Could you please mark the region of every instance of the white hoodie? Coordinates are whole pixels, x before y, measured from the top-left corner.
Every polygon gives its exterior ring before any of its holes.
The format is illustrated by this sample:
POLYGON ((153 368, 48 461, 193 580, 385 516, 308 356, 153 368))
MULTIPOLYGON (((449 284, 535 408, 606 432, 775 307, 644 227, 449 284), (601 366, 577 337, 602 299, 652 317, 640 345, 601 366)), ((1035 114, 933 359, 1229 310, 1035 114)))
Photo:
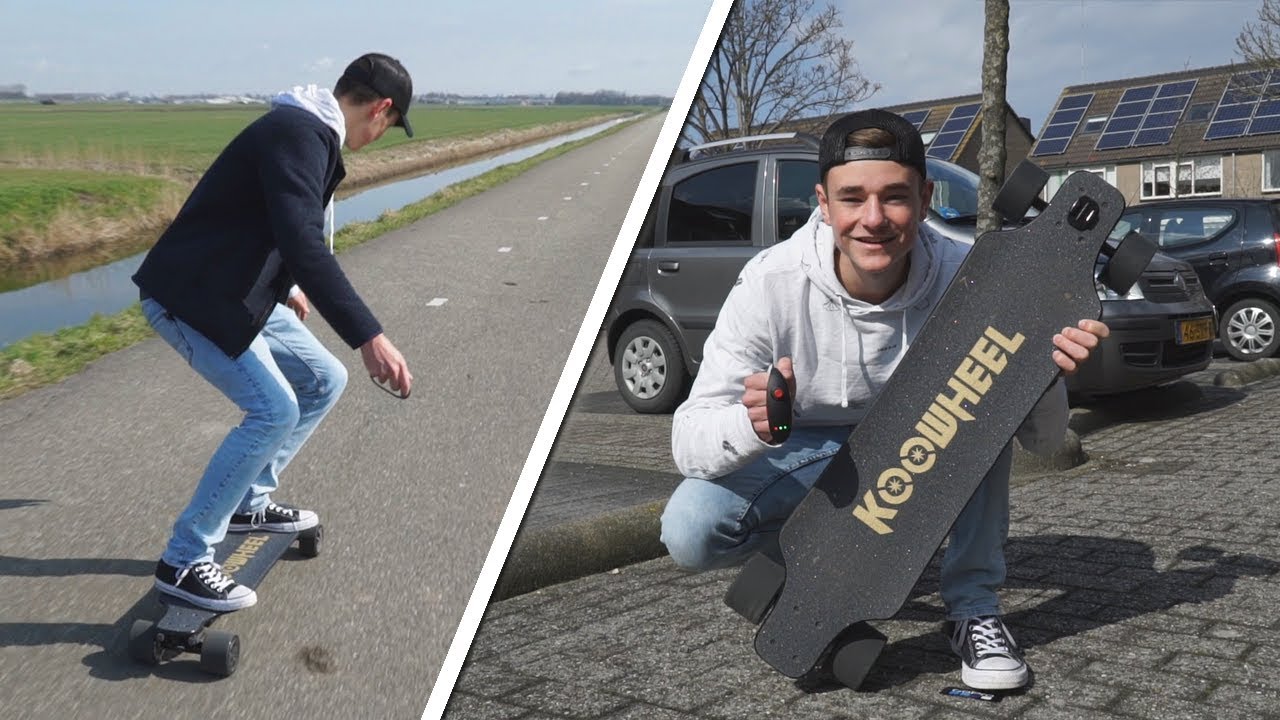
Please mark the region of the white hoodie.
MULTIPOLYGON (((340 147, 345 143, 346 128, 344 115, 336 98, 330 90, 311 84, 306 86, 295 86, 292 90, 278 93, 271 99, 270 108, 281 106, 297 107, 306 110, 322 120, 337 133, 340 147)), ((335 217, 333 200, 331 197, 326 209, 326 224, 328 231, 327 237, 331 253, 334 251, 335 217)), ((289 296, 294 297, 300 290, 296 285, 291 288, 289 296)))
MULTIPOLYGON (((673 419, 672 450, 677 467, 686 477, 719 478, 751 462, 772 447, 756 435, 741 399, 746 376, 761 372, 778 359, 791 357, 796 380, 793 428, 858 424, 952 280, 971 245, 944 237, 921 224, 905 284, 893 295, 878 306, 852 298, 836 278, 834 234, 816 209, 806 224, 789 239, 759 253, 746 264, 722 308, 716 325, 705 344, 702 363, 688 398, 676 411, 673 419)), ((1017 439, 1031 452, 1046 454, 1060 446, 1065 435, 1068 413, 1065 384, 1060 380, 1043 397, 1017 432, 1017 439)))

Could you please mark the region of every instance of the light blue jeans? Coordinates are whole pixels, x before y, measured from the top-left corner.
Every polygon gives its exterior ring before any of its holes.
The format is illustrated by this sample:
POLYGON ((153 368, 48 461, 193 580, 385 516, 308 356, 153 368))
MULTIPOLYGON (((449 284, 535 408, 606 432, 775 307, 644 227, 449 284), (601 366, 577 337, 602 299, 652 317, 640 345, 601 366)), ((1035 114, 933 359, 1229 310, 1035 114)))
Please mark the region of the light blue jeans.
POLYGON ((179 516, 161 560, 172 566, 179 567, 213 559, 213 546, 225 537, 232 513, 252 513, 264 508, 279 485, 279 476, 339 398, 347 382, 347 369, 315 338, 291 309, 277 304, 263 329, 241 356, 232 359, 206 337, 167 312, 155 299, 142 300, 142 311, 152 327, 197 372, 246 413, 240 425, 232 429, 210 459, 188 506, 179 516))
MULTIPOLYGON (((690 570, 708 570, 738 565, 770 543, 776 543, 780 528, 808 492, 852 430, 849 426, 824 428, 797 428, 783 447, 777 448, 729 475, 712 480, 687 478, 679 485, 668 502, 661 518, 661 537, 675 563, 690 570)), ((1012 445, 1005 449, 955 523, 941 565, 941 593, 949 620, 1000 613, 997 592, 1007 576, 1003 549, 1009 525, 1008 485, 1012 460, 1012 445)))

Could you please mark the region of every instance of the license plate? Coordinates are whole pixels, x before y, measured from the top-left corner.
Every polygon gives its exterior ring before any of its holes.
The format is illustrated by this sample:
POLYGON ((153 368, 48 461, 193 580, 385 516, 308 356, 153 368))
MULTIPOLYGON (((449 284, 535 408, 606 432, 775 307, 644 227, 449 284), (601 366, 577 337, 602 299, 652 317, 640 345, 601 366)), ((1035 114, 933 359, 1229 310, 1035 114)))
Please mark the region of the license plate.
POLYGON ((1200 318, 1178 321, 1176 336, 1178 345, 1185 345, 1199 343, 1211 340, 1214 334, 1213 327, 1213 322, 1211 317, 1200 318))

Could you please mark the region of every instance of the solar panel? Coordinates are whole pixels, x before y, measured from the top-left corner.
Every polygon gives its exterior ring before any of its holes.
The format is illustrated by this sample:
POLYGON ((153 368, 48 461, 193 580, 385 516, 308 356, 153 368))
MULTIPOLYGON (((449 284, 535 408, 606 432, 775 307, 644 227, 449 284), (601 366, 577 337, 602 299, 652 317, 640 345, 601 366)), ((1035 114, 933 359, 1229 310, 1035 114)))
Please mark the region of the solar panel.
POLYGON ((1062 97, 1056 110, 1052 113, 1046 126, 1031 153, 1033 157, 1059 154, 1063 153, 1074 136, 1094 96, 1093 92, 1062 97))
POLYGON ((1132 87, 1125 90, 1112 113, 1095 146, 1095 150, 1111 150, 1132 147, 1167 144, 1173 136, 1173 131, 1197 84, 1197 80, 1193 79, 1160 84, 1132 87))
POLYGON ((1280 74, 1275 69, 1234 74, 1228 81, 1204 135, 1205 140, 1232 138, 1244 135, 1260 135, 1280 132, 1280 83, 1280 74))
POLYGON ((932 110, 929 109, 904 112, 901 115, 904 119, 913 124, 918 132, 921 128, 932 110))
POLYGON ((954 107, 927 151, 926 156, 949 160, 973 124, 980 108, 980 103, 974 103, 954 107))

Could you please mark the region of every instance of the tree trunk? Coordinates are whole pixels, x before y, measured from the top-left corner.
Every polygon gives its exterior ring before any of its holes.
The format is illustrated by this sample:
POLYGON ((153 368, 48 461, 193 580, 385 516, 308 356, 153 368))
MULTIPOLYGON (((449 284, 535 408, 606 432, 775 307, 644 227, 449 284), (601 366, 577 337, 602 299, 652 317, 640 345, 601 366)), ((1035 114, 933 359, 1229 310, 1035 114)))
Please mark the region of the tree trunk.
POLYGON ((1006 159, 1006 106, 1007 60, 1009 45, 1009 0, 985 0, 985 16, 984 49, 982 69, 982 94, 980 151, 978 157, 980 179, 978 201, 977 235, 1001 228, 1002 218, 990 207, 1004 179, 1006 159))

